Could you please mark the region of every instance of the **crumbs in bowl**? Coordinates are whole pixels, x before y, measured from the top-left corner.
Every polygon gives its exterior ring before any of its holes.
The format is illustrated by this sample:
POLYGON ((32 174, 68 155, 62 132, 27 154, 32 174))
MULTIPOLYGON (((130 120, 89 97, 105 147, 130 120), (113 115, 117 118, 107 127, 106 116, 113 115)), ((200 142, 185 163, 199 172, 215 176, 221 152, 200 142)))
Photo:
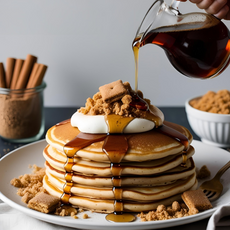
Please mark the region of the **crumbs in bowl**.
POLYGON ((209 90, 206 94, 199 98, 194 99, 190 101, 190 105, 194 108, 199 110, 212 113, 223 114, 230 114, 230 91, 229 91, 225 89, 224 90, 220 90, 216 92, 210 91, 209 90))

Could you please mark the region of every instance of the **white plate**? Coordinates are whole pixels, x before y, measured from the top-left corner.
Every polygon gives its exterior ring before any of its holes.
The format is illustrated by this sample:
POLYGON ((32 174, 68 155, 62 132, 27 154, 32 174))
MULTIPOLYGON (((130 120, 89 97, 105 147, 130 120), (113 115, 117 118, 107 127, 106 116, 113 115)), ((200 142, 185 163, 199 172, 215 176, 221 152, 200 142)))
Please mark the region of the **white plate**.
MULTIPOLYGON (((157 229, 181 225, 197 221, 208 217, 221 205, 229 202, 230 192, 230 179, 229 172, 227 172, 222 176, 222 180, 224 187, 223 194, 217 201, 213 202, 213 209, 202 212, 195 215, 176 219, 162 221, 142 222, 138 218, 135 222, 127 223, 112 223, 105 220, 105 214, 101 214, 88 212, 90 219, 74 219, 71 217, 61 217, 49 214, 44 214, 30 209, 22 202, 20 197, 16 193, 16 189, 10 185, 10 180, 26 173, 31 173, 31 169, 29 169, 29 165, 35 164, 39 166, 43 166, 45 161, 41 153, 46 145, 45 139, 25 146, 15 150, 4 157, 0 161, 0 199, 12 207, 21 211, 28 215, 41 220, 59 225, 84 229, 114 229, 118 230, 120 228, 127 230, 144 229, 157 229)), ((230 160, 230 153, 222 149, 207 145, 198 141, 192 141, 196 151, 194 158, 195 163, 198 168, 205 164, 210 170, 213 176, 224 164, 230 160)))

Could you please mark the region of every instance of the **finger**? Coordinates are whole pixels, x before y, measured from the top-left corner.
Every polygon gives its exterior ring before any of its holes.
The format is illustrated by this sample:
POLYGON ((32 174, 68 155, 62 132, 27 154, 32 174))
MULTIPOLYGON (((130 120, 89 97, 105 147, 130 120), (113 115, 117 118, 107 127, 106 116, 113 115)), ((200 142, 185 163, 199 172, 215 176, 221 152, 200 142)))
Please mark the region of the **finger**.
POLYGON ((191 3, 198 4, 204 0, 189 0, 191 3))
POLYGON ((230 8, 228 6, 229 10, 228 8, 228 13, 226 15, 223 19, 228 20, 230 20, 230 8))
POLYGON ((219 14, 220 12, 220 11, 226 14, 227 14, 226 9, 224 9, 224 7, 227 3, 227 0, 215 0, 211 5, 210 7, 206 9, 206 12, 210 14, 219 14))
POLYGON ((226 5, 216 14, 213 15, 220 19, 225 19, 229 20, 230 18, 229 9, 230 8, 226 5))
POLYGON ((214 0, 204 0, 199 3, 197 3, 197 6, 198 8, 206 10, 207 9, 212 5, 214 0))

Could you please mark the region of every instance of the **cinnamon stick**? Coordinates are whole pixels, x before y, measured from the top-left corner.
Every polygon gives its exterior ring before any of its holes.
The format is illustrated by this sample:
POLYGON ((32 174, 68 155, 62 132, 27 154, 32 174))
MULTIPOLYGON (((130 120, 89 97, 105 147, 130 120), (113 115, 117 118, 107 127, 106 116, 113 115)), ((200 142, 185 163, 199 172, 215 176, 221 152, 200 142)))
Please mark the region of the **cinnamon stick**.
POLYGON ((3 63, 0 63, 0 87, 2 88, 6 88, 5 76, 5 72, 3 63))
POLYGON ((15 60, 17 59, 13 58, 7 58, 6 63, 6 87, 9 88, 10 88, 13 74, 15 64, 15 60))
POLYGON ((14 70, 12 79, 10 87, 10 89, 15 89, 16 87, 17 81, 23 65, 24 61, 23 59, 16 59, 14 70))
POLYGON ((36 74, 38 70, 39 64, 37 63, 36 62, 33 66, 32 71, 29 78, 27 85, 26 89, 27 88, 33 88, 33 82, 36 74))
POLYGON ((26 59, 22 67, 22 69, 19 75, 18 80, 16 84, 15 90, 16 89, 21 89, 26 88, 27 83, 33 66, 36 61, 37 61, 37 57, 33 56, 29 54, 28 54, 26 59))
POLYGON ((41 85, 43 79, 46 71, 48 67, 46 65, 42 64, 38 64, 38 68, 33 78, 33 80, 30 86, 30 88, 36 87, 40 85, 41 85))

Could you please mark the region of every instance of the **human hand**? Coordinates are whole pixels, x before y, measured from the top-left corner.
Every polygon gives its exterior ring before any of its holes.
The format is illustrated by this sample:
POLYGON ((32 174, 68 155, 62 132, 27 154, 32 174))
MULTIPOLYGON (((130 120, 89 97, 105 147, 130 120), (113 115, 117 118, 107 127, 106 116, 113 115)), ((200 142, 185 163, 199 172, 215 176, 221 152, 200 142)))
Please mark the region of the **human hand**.
MULTIPOLYGON (((191 2, 197 5, 198 8, 203 9, 207 12, 207 13, 212 14, 217 17, 217 18, 222 19, 230 20, 230 0, 189 0, 191 2)), ((177 0, 179 1, 186 2, 187 0, 177 0)))

